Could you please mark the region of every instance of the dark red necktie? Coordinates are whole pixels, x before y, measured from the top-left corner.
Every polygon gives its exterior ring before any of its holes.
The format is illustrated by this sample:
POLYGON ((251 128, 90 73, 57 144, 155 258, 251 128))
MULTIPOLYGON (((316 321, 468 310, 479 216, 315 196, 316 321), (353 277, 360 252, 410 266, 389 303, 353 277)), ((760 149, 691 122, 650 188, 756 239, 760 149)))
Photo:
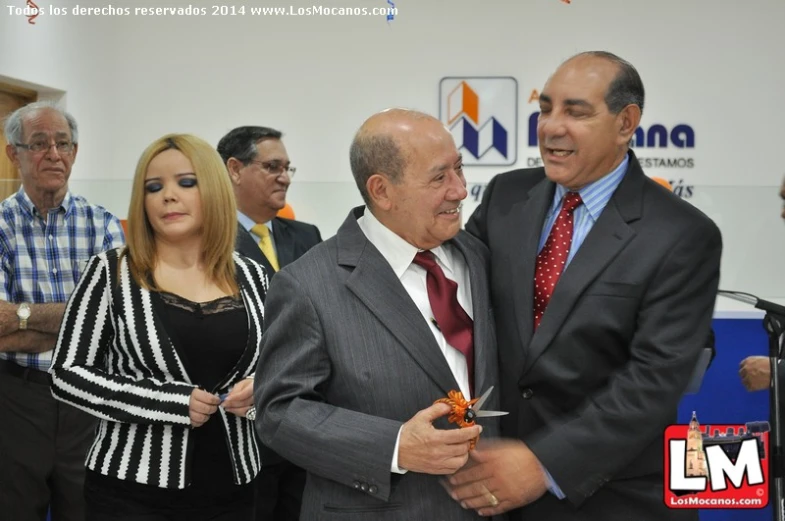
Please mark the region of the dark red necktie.
POLYGON ((415 254, 414 262, 424 268, 427 272, 426 281, 429 300, 437 327, 444 336, 449 345, 461 352, 466 358, 471 395, 474 396, 473 347, 473 322, 466 312, 460 305, 457 298, 457 283, 447 278, 441 268, 437 263, 433 253, 428 250, 415 254))
POLYGON ((571 246, 573 230, 573 211, 583 202, 578 192, 568 192, 564 197, 562 208, 555 221, 544 245, 537 257, 534 285, 534 324, 535 330, 540 324, 541 320, 550 300, 557 282, 568 258, 571 246))

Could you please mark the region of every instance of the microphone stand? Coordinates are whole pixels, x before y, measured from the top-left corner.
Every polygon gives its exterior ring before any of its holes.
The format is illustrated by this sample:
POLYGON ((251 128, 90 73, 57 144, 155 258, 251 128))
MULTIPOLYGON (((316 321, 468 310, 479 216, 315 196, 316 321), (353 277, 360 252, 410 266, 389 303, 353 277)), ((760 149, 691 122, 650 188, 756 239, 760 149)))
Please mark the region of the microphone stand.
POLYGON ((782 433, 781 428, 779 372, 779 361, 783 358, 780 349, 780 339, 785 329, 785 307, 756 297, 746 293, 732 291, 718 290, 719 295, 752 305, 756 308, 765 311, 763 326, 769 336, 769 352, 771 381, 770 392, 770 418, 772 424, 770 430, 770 459, 769 463, 770 493, 774 498, 772 513, 774 521, 785 521, 785 492, 782 433))

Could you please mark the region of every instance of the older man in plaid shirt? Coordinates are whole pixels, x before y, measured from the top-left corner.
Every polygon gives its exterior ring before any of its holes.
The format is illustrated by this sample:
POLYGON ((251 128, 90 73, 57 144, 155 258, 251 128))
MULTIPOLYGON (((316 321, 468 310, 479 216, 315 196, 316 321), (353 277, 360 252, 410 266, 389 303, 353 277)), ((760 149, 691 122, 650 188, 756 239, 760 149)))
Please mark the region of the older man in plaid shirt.
POLYGON ((67 300, 80 275, 80 269, 90 256, 125 243, 120 221, 102 207, 89 204, 84 198, 70 193, 67 184, 78 149, 77 125, 73 117, 51 103, 39 102, 20 108, 8 117, 5 124, 6 153, 19 170, 22 188, 0 204, 0 513, 6 519, 17 521, 43 521, 50 507, 54 521, 84 521, 83 499, 84 462, 93 437, 95 422, 90 415, 52 399, 48 370, 67 300))

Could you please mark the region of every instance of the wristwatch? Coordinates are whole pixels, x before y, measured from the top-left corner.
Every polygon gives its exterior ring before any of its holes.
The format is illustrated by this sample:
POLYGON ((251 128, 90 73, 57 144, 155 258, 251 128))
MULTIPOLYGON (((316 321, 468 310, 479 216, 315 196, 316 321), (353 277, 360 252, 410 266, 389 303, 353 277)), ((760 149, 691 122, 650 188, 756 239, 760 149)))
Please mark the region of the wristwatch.
POLYGON ((18 308, 16 313, 19 319, 19 330, 26 330, 28 321, 31 315, 31 309, 28 303, 21 303, 18 308))

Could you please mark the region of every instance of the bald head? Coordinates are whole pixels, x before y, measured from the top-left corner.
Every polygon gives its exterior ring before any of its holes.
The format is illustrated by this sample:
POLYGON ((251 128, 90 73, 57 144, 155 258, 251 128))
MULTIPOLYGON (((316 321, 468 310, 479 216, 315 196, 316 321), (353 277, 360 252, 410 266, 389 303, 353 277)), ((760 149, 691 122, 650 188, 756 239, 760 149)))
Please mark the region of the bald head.
POLYGON ((605 51, 586 51, 573 56, 562 63, 557 72, 565 67, 578 65, 586 67, 594 66, 599 73, 605 73, 609 79, 605 92, 604 99, 609 111, 613 114, 617 114, 628 105, 637 105, 642 113, 644 108, 645 92, 641 77, 633 65, 626 60, 612 53, 605 51))
POLYGON ((398 130, 403 131, 410 130, 415 124, 429 121, 441 125, 441 122, 436 118, 426 113, 414 110, 401 108, 390 108, 377 113, 368 118, 359 129, 358 134, 389 133, 398 130))
POLYGON ((356 134, 350 149, 350 164, 355 181, 364 201, 370 207, 372 203, 367 188, 367 181, 375 174, 382 174, 394 182, 400 182, 412 152, 412 143, 415 137, 421 133, 435 130, 442 131, 446 130, 441 122, 432 116, 422 112, 407 109, 393 108, 376 113, 365 121, 356 134))
POLYGON ((461 155, 450 132, 438 119, 420 112, 401 109, 391 109, 376 114, 366 120, 356 135, 351 148, 351 160, 354 177, 369 210, 381 224, 410 244, 420 249, 432 249, 453 238, 461 229, 460 205, 467 195, 461 155))

